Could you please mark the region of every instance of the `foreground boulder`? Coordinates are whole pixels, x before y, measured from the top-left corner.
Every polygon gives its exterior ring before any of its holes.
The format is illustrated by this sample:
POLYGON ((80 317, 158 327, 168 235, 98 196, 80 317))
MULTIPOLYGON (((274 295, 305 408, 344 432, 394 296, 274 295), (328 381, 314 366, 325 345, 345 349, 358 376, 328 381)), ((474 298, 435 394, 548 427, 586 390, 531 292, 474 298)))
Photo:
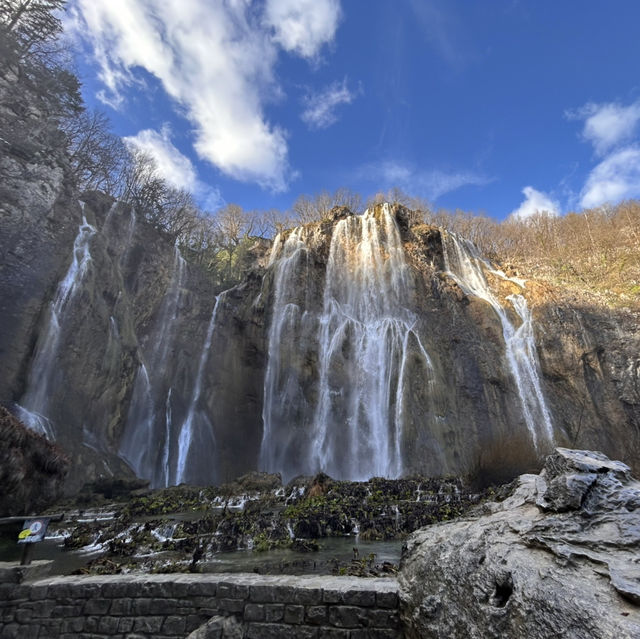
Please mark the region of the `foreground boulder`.
POLYGON ((629 467, 600 453, 559 448, 548 457, 541 475, 523 475, 516 480, 514 492, 501 503, 487 503, 475 516, 422 529, 410 536, 403 554, 400 577, 402 609, 407 638, 549 638, 640 638, 640 482, 631 477, 629 467))

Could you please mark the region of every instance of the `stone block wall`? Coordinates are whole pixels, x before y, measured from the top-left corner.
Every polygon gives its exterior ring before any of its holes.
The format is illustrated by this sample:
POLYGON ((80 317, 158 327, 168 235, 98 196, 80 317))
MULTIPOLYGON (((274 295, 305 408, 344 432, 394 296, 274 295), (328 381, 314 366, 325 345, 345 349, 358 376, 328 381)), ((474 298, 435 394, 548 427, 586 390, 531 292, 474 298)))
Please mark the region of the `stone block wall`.
MULTIPOLYGON (((154 637, 166 639, 182 639, 214 618, 234 617, 246 639, 398 639, 402 636, 398 610, 398 587, 395 579, 365 579, 349 577, 311 576, 268 576, 241 574, 179 575, 123 575, 88 577, 56 577, 25 584, 0 584, 0 638, 5 639, 24 638, 35 639, 69 638, 73 637, 131 639, 154 637)), ((224 637, 222 625, 209 624, 205 637, 224 637)))

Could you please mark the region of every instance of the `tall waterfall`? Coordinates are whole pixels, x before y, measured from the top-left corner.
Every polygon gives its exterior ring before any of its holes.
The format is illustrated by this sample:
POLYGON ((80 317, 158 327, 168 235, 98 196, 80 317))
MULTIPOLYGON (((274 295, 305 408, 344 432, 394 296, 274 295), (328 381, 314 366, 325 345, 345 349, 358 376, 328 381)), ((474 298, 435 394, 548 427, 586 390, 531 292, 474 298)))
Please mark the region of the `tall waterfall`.
MULTIPOLYGON (((206 411, 201 408, 200 404, 203 379, 215 328, 219 305, 224 293, 217 296, 208 327, 204 345, 201 354, 197 373, 186 417, 180 428, 178 439, 178 450, 175 470, 171 477, 171 484, 178 484, 189 481, 189 461, 192 454, 201 455, 203 450, 207 451, 208 457, 212 455, 216 445, 213 426, 206 411), (198 448, 193 450, 194 442, 198 448)), ((168 465, 170 457, 168 450, 164 455, 168 465)))
MULTIPOLYGON (((451 233, 443 233, 443 249, 446 269, 465 291, 488 302, 494 309, 501 322, 505 343, 506 357, 510 370, 515 381, 522 408, 522 413, 536 450, 539 448, 539 435, 549 444, 553 443, 553 427, 540 382, 539 368, 533 332, 531 315, 525 298, 521 295, 511 295, 507 297, 522 322, 518 328, 513 325, 504 309, 489 287, 483 271, 483 266, 491 271, 490 265, 481 257, 473 244, 451 233)), ((500 272, 492 271, 496 274, 504 277, 500 272)))
POLYGON ((176 336, 175 326, 178 313, 186 269, 186 262, 176 247, 171 278, 156 321, 153 332, 149 340, 150 346, 141 363, 136 376, 125 428, 119 451, 120 456, 127 461, 138 476, 151 480, 153 486, 164 486, 169 484, 165 464, 159 462, 158 456, 159 442, 164 441, 163 447, 168 447, 167 433, 171 433, 171 426, 166 423, 167 416, 171 417, 171 388, 166 389, 166 380, 170 378, 168 367, 168 361, 176 336), (165 411, 158 411, 158 406, 165 406, 165 411))
POLYGON ((279 234, 274 243, 270 258, 270 265, 274 270, 274 291, 273 314, 269 331, 268 365, 265 374, 263 406, 263 434, 259 464, 261 468, 277 472, 298 461, 293 474, 297 474, 308 466, 308 444, 301 450, 295 436, 295 425, 309 429, 309 408, 298 377, 299 371, 291 365, 297 359, 307 357, 309 348, 316 336, 318 323, 316 314, 309 311, 309 290, 304 284, 309 274, 309 262, 308 233, 304 227, 297 227, 284 241, 279 234))
POLYGON ((55 297, 51 303, 48 322, 39 337, 34 358, 29 371, 26 391, 18 405, 19 417, 24 424, 51 439, 55 439, 55 429, 49 414, 49 401, 52 383, 61 373, 57 365, 57 359, 62 328, 73 301, 81 289, 81 285, 90 267, 91 262, 90 245, 91 238, 95 235, 96 230, 84 216, 74 243, 71 263, 64 277, 58 286, 55 297))
POLYGON ((322 470, 334 476, 360 480, 375 476, 398 477, 402 472, 403 396, 409 350, 417 352, 423 361, 426 384, 432 376, 431 361, 414 328, 417 319, 408 308, 412 294, 412 281, 395 219, 386 204, 377 213, 369 210, 362 216, 351 216, 341 220, 334 226, 327 265, 322 309, 315 313, 303 295, 294 301, 295 282, 307 267, 308 253, 304 229, 296 229, 283 243, 280 239, 274 247, 275 290, 263 408, 264 433, 260 458, 263 469, 283 472, 285 476, 322 470), (318 358, 318 374, 315 404, 303 415, 298 415, 307 434, 292 442, 290 433, 301 426, 291 419, 302 393, 292 363, 297 348, 318 358))

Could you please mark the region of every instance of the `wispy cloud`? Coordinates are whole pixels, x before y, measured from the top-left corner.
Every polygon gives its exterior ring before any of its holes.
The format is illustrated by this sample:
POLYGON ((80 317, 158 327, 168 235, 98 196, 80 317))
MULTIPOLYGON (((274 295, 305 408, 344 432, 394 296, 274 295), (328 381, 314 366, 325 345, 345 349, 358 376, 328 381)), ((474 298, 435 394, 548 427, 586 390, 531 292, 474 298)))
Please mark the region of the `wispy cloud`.
POLYGON ((582 135, 584 139, 592 144, 598 155, 603 155, 618 145, 628 141, 633 137, 640 119, 640 100, 626 106, 616 102, 598 104, 594 103, 588 103, 579 109, 567 112, 566 116, 570 119, 584 120, 582 135))
POLYGON ((464 46, 466 38, 460 36, 460 25, 455 16, 449 3, 437 0, 410 0, 409 4, 426 39, 442 59, 455 69, 462 67, 465 62, 464 46))
POLYGON ((358 92, 349 90, 346 77, 342 82, 335 82, 316 93, 307 94, 303 101, 305 108, 301 115, 301 119, 312 129, 322 129, 327 128, 336 122, 338 118, 336 111, 338 106, 342 104, 350 104, 356 97, 358 92))
POLYGON ((477 172, 467 171, 447 172, 439 170, 424 170, 406 163, 390 160, 386 160, 381 162, 368 164, 360 168, 358 172, 360 178, 375 183, 377 189, 382 190, 397 187, 412 195, 418 195, 434 201, 445 194, 466 186, 484 186, 493 180, 477 172))
POLYGON ((205 184, 198 179, 197 172, 191 160, 177 149, 171 140, 171 132, 169 126, 165 124, 160 132, 150 129, 141 130, 137 135, 124 137, 124 142, 129 146, 142 151, 149 155, 155 161, 159 175, 170 185, 177 188, 183 188, 193 193, 208 210, 216 209, 223 205, 223 201, 219 191, 205 184))
POLYGON ((636 146, 628 146, 620 149, 610 154, 591 171, 582 190, 580 197, 580 203, 582 207, 589 208, 596 207, 608 202, 614 203, 627 198, 640 197, 640 148, 636 146))
POLYGON ((111 105, 122 106, 128 87, 139 80, 138 67, 156 77, 180 114, 185 114, 193 128, 196 152, 227 175, 242 181, 255 182, 274 191, 286 190, 291 175, 285 130, 266 120, 263 104, 280 92, 274 70, 280 48, 310 60, 318 55, 322 47, 333 40, 340 16, 340 0, 269 0, 262 6, 243 0, 204 2, 197 0, 110 0, 106 2, 91 0, 72 0, 68 11, 69 31, 90 48, 100 68, 99 76, 105 87, 102 98, 111 105))
POLYGON ((515 219, 524 220, 538 213, 544 213, 554 216, 560 215, 561 207, 558 201, 552 199, 549 195, 530 186, 525 186, 522 191, 525 198, 518 208, 511 212, 510 216, 515 219))

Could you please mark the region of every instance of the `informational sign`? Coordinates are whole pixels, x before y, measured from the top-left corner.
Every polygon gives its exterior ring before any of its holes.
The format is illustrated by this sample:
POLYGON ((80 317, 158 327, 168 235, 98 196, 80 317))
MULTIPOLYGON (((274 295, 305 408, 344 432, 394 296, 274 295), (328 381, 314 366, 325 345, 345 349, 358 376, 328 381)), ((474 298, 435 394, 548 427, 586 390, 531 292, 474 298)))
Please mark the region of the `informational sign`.
POLYGON ((50 518, 46 517, 39 517, 41 518, 28 519, 23 523, 23 529, 18 536, 18 543, 34 543, 42 541, 45 537, 50 518))

